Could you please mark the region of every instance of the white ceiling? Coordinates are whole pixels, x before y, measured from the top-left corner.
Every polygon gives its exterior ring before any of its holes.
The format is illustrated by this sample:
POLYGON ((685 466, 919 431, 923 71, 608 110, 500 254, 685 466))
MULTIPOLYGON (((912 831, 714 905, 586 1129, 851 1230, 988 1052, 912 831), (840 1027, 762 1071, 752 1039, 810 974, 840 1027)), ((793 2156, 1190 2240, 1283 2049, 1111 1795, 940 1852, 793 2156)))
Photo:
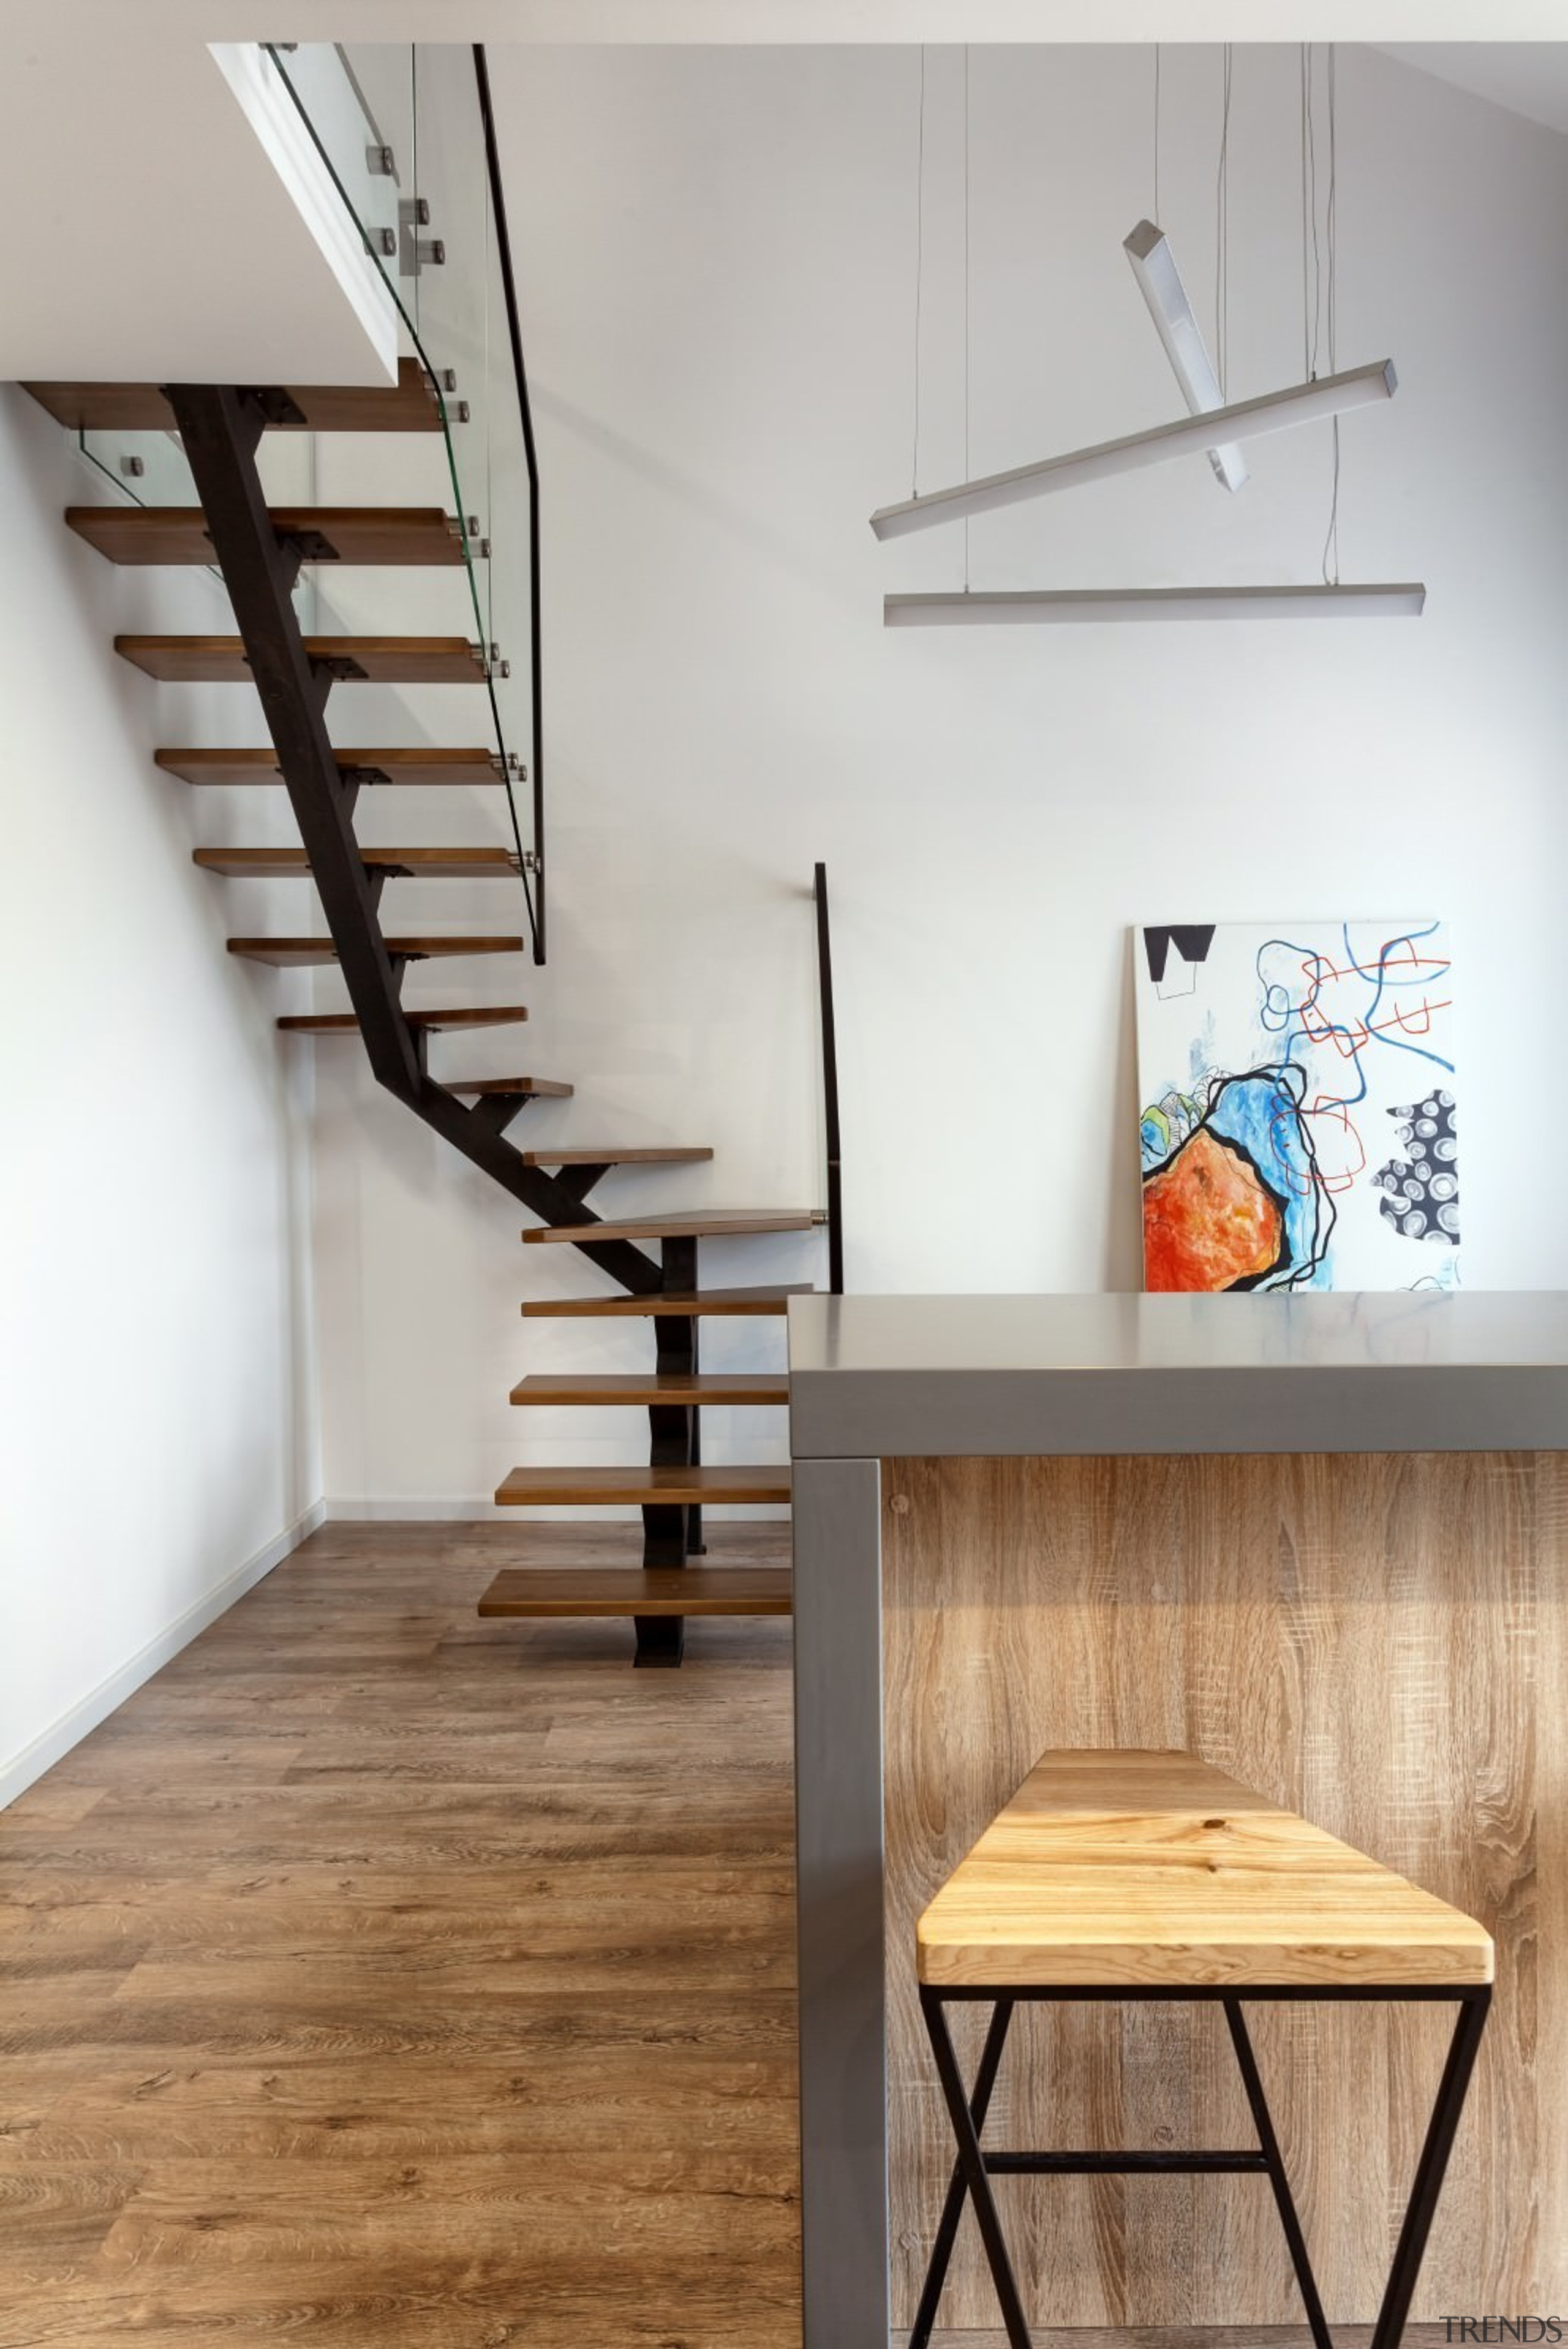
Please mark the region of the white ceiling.
POLYGON ((118 51, 173 39, 201 40, 594 42, 1069 42, 1336 40, 1493 47, 1520 42, 1548 50, 1568 35, 1563 0, 0 0, 0 20, 12 55, 32 38, 69 32, 86 72, 108 77, 118 51))

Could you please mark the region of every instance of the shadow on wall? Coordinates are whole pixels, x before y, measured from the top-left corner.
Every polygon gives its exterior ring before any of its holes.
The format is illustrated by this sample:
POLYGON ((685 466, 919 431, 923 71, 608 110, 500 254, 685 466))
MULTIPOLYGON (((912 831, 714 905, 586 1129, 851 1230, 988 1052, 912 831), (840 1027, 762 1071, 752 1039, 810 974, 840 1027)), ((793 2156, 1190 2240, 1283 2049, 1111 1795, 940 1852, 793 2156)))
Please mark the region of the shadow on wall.
POLYGON ((1100 1288, 1112 1293, 1139 1292, 1142 1286, 1142 1247, 1140 1159, 1137 1142, 1138 1120, 1133 936, 1130 930, 1122 967, 1111 1095, 1113 1120, 1107 1157, 1112 1203, 1100 1278, 1100 1288))
POLYGON ((654 455, 644 446, 592 417, 584 410, 548 390, 535 388, 532 395, 535 410, 553 419, 597 454, 623 467, 687 511, 707 519, 755 554, 809 585, 838 595, 844 585, 841 564, 807 560, 800 544, 758 520, 757 516, 716 493, 708 483, 654 455))

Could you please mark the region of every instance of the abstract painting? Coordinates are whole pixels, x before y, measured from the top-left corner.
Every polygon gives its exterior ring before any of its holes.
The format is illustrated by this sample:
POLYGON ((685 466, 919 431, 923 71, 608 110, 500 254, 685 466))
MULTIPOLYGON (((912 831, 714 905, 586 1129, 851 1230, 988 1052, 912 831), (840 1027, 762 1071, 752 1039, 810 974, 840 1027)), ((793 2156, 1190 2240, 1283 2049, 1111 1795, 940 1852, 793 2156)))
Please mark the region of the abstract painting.
POLYGON ((1144 1281, 1146 1290, 1389 1289, 1458 1286, 1460 1199, 1453 1063, 1451 961, 1442 922, 1336 921, 1284 924, 1180 924, 1135 931, 1144 1281))

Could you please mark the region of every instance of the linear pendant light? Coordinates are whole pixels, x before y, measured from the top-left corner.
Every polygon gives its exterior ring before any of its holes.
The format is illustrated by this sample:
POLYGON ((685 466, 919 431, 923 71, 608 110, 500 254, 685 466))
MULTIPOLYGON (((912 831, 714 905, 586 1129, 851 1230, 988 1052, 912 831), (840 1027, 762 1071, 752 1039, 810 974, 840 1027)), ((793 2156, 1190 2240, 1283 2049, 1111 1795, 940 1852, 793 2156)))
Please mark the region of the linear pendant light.
MULTIPOLYGON (((1174 374, 1191 414, 1211 413, 1224 406, 1222 392, 1164 231, 1142 219, 1124 241, 1124 248, 1174 374)), ((1250 476, 1240 448, 1231 443, 1207 449, 1208 459, 1218 481, 1232 492, 1241 490, 1250 476)))
POLYGON ((1426 587, 1418 582, 1338 585, 1200 586, 1147 589, 1078 589, 895 594, 883 597, 886 627, 965 625, 1068 624, 1114 621, 1185 621, 1317 617, 1416 617, 1424 608, 1426 587))
POLYGON ((1225 428, 1224 438, 1243 439, 1312 422, 1392 397, 1398 384, 1393 362, 1387 359, 1138 433, 940 491, 879 510, 870 520, 877 539, 885 540, 1104 478, 1162 463, 1217 443, 1216 427, 1225 428))

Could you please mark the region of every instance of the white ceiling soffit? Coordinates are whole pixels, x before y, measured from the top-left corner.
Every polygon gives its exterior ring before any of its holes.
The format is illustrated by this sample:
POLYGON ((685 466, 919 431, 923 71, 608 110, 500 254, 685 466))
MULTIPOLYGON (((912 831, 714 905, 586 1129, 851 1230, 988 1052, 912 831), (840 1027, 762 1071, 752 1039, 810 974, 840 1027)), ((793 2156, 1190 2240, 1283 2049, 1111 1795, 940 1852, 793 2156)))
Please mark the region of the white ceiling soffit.
POLYGON ((397 350, 395 313, 320 166, 282 91, 269 97, 251 55, 220 59, 206 47, 211 10, 170 9, 159 0, 136 10, 84 12, 65 0, 28 8, 3 0, 7 66, 0 78, 0 198, 10 230, 0 243, 0 378, 377 383, 393 379, 397 350), (202 16, 202 36, 160 22, 177 14, 202 16))
POLYGON ((1568 132, 1568 8, 1561 11, 1565 36, 1558 41, 1379 43, 1384 53, 1463 89, 1561 132, 1568 132))
POLYGON ((86 70, 102 72, 121 43, 154 46, 170 36, 211 41, 234 40, 631 43, 790 43, 1277 41, 1308 38, 1378 43, 1552 45, 1568 33, 1563 0, 0 0, 10 41, 26 45, 28 27, 72 27, 86 70))

